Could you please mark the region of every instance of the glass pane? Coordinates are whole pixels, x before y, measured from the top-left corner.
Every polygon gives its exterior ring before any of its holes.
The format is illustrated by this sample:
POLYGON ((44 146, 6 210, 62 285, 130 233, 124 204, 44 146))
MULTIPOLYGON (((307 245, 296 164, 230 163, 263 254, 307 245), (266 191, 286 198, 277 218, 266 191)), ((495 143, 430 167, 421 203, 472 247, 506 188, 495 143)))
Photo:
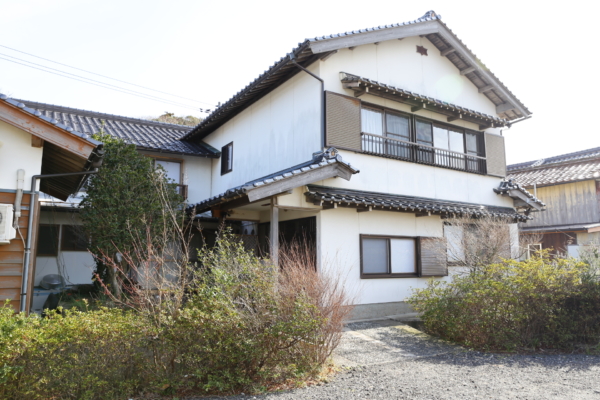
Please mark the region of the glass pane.
POLYGON ((415 243, 414 239, 390 239, 391 255, 391 273, 416 273, 416 260, 415 243))
POLYGON ((62 225, 62 231, 61 250, 66 251, 87 251, 89 241, 83 230, 83 226, 77 225, 62 225))
POLYGON ((432 127, 431 123, 421 121, 417 120, 416 122, 417 138, 417 143, 423 144, 432 145, 433 140, 432 131, 432 127))
POLYGON ((363 108, 361 111, 361 126, 362 132, 377 135, 383 136, 383 125, 382 112, 370 109, 363 108))
POLYGON ((464 145, 463 133, 455 131, 449 130, 449 143, 450 147, 449 149, 456 152, 463 153, 465 152, 464 145))
POLYGON ((477 155, 478 153, 477 139, 477 135, 472 133, 466 133, 466 147, 468 154, 477 155))
POLYGON ((386 113, 386 121, 387 135, 396 139, 409 140, 409 119, 405 117, 397 115, 386 113))
POLYGON ((387 239, 364 238, 362 241, 363 273, 367 274, 374 273, 388 273, 388 252, 387 239))
POLYGON ((449 149, 448 131, 447 129, 434 126, 433 130, 434 134, 434 147, 447 150, 449 149))
POLYGON ((156 166, 160 165, 164 169, 166 173, 166 177, 168 178, 170 183, 174 183, 179 184, 181 183, 181 163, 177 162, 171 162, 159 160, 156 160, 156 166))
POLYGON ((465 257, 463 245, 464 241, 463 236, 463 226, 444 225, 444 235, 447 242, 447 258, 449 262, 455 262, 464 261, 465 257))
POLYGON ((58 239, 59 225, 39 225, 37 256, 56 256, 58 253, 58 239))

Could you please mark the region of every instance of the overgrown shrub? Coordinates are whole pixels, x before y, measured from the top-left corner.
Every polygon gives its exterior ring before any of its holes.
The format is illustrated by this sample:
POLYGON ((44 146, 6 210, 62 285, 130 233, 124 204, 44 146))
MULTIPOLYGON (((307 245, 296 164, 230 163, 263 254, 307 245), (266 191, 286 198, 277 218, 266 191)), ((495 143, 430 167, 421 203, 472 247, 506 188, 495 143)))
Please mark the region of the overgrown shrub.
POLYGON ((306 264, 301 251, 283 256, 280 269, 244 250, 243 245, 231 235, 223 234, 214 249, 202 249, 200 256, 201 267, 194 271, 191 283, 186 279, 186 299, 174 313, 171 307, 143 308, 118 308, 87 311, 71 310, 41 318, 36 316, 14 315, 11 307, 0 308, 0 399, 118 399, 144 394, 230 393, 236 390, 253 391, 285 381, 303 379, 318 373, 340 339, 343 320, 349 311, 349 301, 339 280, 316 272, 312 263, 306 264))
POLYGON ((584 278, 589 275, 589 265, 573 259, 551 259, 547 253, 542 253, 538 256, 525 261, 506 260, 501 263, 486 265, 465 275, 455 276, 452 282, 431 281, 427 288, 415 291, 409 301, 421 315, 426 330, 443 338, 475 348, 487 350, 514 350, 549 348, 571 350, 583 345, 598 345, 600 338, 600 282, 584 278))

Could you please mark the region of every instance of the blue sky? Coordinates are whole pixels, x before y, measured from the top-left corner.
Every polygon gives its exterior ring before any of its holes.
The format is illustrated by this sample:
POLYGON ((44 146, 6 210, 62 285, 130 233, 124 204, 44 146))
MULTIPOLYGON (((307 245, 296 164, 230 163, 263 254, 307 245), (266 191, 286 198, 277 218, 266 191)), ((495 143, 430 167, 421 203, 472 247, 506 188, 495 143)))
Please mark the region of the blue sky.
POLYGON ((196 109, 227 100, 305 38, 416 19, 432 8, 443 20, 535 115, 505 131, 508 163, 515 163, 600 146, 600 133, 586 120, 596 114, 595 96, 600 90, 597 67, 597 51, 591 39, 597 37, 594 18, 600 6, 592 2, 570 1, 559 6, 537 6, 540 2, 517 1, 494 2, 472 1, 304 1, 300 2, 266 1, 119 0, 90 1, 82 0, 0 0, 1 45, 97 73, 186 98, 173 97, 112 81, 37 59, 0 46, 0 58, 16 57, 185 104, 188 108, 132 96, 57 76, 0 59, 0 92, 18 98, 134 117, 157 116, 165 111, 202 116, 196 109))

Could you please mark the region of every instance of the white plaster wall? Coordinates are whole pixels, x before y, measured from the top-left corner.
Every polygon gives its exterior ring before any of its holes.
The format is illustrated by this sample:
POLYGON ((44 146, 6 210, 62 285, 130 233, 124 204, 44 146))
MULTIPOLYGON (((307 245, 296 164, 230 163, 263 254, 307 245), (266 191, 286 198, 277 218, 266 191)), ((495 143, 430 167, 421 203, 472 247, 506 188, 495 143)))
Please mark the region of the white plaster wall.
POLYGON ((425 38, 417 37, 412 37, 401 40, 391 40, 382 42, 377 45, 373 44, 358 46, 352 50, 342 49, 321 64, 321 76, 325 81, 326 90, 353 95, 351 90, 343 89, 339 76, 339 72, 345 72, 374 80, 397 87, 492 115, 496 115, 495 106, 484 94, 478 93, 477 87, 464 76, 461 76, 459 71, 446 57, 442 57, 436 47, 425 38), (416 45, 423 46, 428 49, 428 56, 423 56, 416 52, 416 45))
POLYGON ((16 190, 17 182, 17 169, 25 169, 25 175, 24 190, 29 191, 31 184, 31 176, 41 173, 42 154, 44 149, 31 146, 31 134, 4 122, 0 121, 0 189, 16 190))
POLYGON ((488 205, 513 207, 513 202, 510 198, 496 194, 492 189, 499 186, 500 178, 463 172, 454 170, 397 160, 346 151, 340 151, 345 162, 350 162, 353 167, 359 169, 359 173, 352 176, 350 182, 340 178, 333 178, 318 182, 315 184, 326 186, 404 195, 488 205))
MULTIPOLYGON (((41 280, 45 275, 52 274, 61 274, 68 285, 83 284, 92 284, 92 274, 95 267, 95 262, 93 257, 89 252, 75 251, 60 251, 60 243, 57 257, 44 257, 38 256, 36 259, 34 286, 38 286, 41 280)), ((40 224, 67 225, 82 225, 77 213, 68 212, 46 211, 42 211, 40 218, 40 224)))
POLYGON ((318 231, 318 249, 321 269, 331 273, 343 280, 350 293, 356 296, 355 304, 368 304, 404 301, 411 293, 413 288, 420 288, 425 287, 429 278, 399 278, 377 279, 360 279, 360 234, 376 234, 396 236, 420 236, 439 237, 443 236, 443 222, 438 216, 416 218, 414 214, 406 213, 378 211, 359 213, 354 209, 339 208, 320 212, 317 219, 318 231))
POLYGON ((164 158, 170 160, 183 160, 183 177, 182 184, 188 185, 188 202, 191 204, 196 203, 211 197, 210 190, 212 177, 211 172, 213 160, 208 158, 172 154, 143 151, 139 153, 152 157, 159 158, 164 158))
MULTIPOLYGON (((212 177, 212 195, 216 195, 241 184, 298 164, 310 160, 313 152, 321 150, 320 106, 321 86, 316 79, 302 71, 247 108, 203 140, 220 151, 223 146, 233 141, 233 171, 221 176, 220 159, 213 160, 212 177)), ((319 63, 313 63, 308 70, 318 74, 319 63)))

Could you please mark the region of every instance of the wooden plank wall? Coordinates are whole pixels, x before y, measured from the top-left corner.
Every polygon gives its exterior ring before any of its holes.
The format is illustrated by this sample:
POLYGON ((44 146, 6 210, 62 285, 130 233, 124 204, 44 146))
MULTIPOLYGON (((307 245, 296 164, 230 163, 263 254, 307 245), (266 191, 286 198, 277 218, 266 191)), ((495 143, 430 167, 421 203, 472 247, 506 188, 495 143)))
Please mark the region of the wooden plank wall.
MULTIPOLYGON (((18 312, 20 305, 20 295, 22 280, 22 275, 24 252, 24 242, 27 236, 27 228, 29 212, 29 207, 30 195, 24 193, 22 203, 22 213, 19 219, 18 224, 20 232, 23 237, 22 241, 18 231, 16 239, 11 240, 10 244, 6 245, 0 245, 0 302, 3 304, 6 299, 11 299, 11 304, 18 312)), ((14 204, 16 193, 0 192, 0 203, 10 204, 14 204)), ((30 275, 32 276, 34 269, 30 267, 30 275)), ((32 255, 32 264, 35 259, 32 255)))
POLYGON ((537 189, 537 197, 546 203, 547 207, 546 211, 534 213, 532 215, 534 219, 526 223, 524 227, 539 227, 586 223, 594 223, 600 221, 599 203, 597 184, 594 180, 585 181, 556 185, 537 189))

